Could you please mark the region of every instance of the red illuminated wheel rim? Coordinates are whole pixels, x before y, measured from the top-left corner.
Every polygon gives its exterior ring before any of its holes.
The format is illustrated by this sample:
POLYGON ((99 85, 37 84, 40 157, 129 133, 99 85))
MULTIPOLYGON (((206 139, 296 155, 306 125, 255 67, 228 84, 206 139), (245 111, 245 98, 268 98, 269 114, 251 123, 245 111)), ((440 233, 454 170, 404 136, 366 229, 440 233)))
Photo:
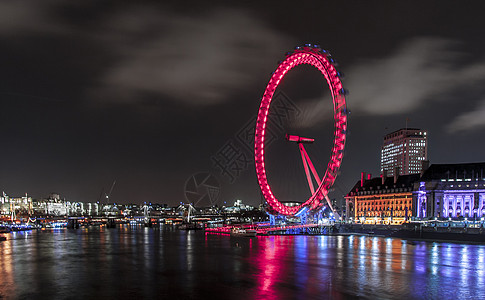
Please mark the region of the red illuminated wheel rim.
POLYGON ((345 92, 341 82, 340 75, 335 68, 333 60, 327 52, 318 46, 305 45, 304 47, 297 47, 293 53, 287 55, 286 59, 281 62, 269 81, 262 98, 258 114, 255 133, 255 164, 258 181, 263 195, 269 206, 280 214, 289 216, 293 216, 304 207, 312 209, 316 209, 320 207, 324 199, 335 180, 342 161, 346 138, 347 120, 347 113, 345 97, 345 92), (296 66, 307 63, 318 69, 324 76, 329 87, 333 101, 334 113, 334 140, 330 158, 324 175, 318 187, 313 194, 300 205, 290 207, 283 204, 275 197, 268 182, 265 165, 265 133, 267 126, 269 110, 274 93, 281 81, 288 72, 296 66))

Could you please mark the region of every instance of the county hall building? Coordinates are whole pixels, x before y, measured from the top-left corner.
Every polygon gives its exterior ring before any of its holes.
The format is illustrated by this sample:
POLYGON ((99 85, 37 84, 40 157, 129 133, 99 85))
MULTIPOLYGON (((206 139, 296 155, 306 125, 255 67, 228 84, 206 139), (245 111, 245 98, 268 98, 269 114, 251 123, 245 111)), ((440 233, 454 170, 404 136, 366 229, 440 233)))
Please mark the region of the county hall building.
POLYGON ((346 196, 346 219, 351 222, 389 224, 398 224, 411 219, 425 220, 430 219, 455 219, 466 218, 470 220, 484 220, 485 216, 485 163, 440 164, 434 164, 427 168, 425 163, 422 174, 414 174, 397 176, 372 178, 363 173, 360 179, 346 196))

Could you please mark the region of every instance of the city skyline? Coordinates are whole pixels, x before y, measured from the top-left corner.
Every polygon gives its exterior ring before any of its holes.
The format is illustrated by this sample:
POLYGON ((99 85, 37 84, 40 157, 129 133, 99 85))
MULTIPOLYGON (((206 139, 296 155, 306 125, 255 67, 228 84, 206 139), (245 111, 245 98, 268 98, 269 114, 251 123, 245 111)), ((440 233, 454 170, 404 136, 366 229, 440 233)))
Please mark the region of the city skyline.
MULTIPOLYGON (((242 165, 240 172, 226 177, 214 162, 223 150, 233 147, 241 155, 251 156, 251 146, 244 137, 257 114, 262 94, 272 72, 285 53, 304 43, 317 43, 332 53, 345 77, 343 84, 348 91, 347 104, 350 110, 348 139, 340 173, 330 197, 339 199, 351 189, 362 171, 378 176, 380 172, 380 150, 384 135, 407 125, 428 131, 428 158, 431 163, 483 162, 484 141, 479 139, 485 129, 485 43, 481 39, 485 26, 478 0, 459 4, 453 1, 406 2, 358 1, 296 5, 292 2, 226 4, 222 1, 211 4, 187 1, 182 4, 145 2, 138 4, 54 1, 37 2, 28 0, 0 4, 0 52, 4 60, 0 77, 0 133, 2 138, 0 188, 10 196, 31 195, 38 199, 55 192, 72 201, 94 202, 107 193, 116 179, 110 200, 121 203, 140 203, 148 201, 173 205, 185 200, 192 178, 211 178, 212 184, 203 186, 216 191, 220 201, 240 200, 256 206, 261 200, 253 162, 242 165)), ((306 69, 292 70, 281 89, 282 101, 296 103, 304 117, 304 126, 324 131, 323 139, 331 139, 331 114, 321 102, 323 79, 306 69)))

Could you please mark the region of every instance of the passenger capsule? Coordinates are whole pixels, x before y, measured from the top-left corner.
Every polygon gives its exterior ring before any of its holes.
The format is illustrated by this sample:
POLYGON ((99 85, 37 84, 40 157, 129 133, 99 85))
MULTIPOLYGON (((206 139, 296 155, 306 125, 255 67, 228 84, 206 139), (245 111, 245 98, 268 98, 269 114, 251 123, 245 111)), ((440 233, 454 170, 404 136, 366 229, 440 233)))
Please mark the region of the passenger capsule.
POLYGON ((347 95, 348 94, 348 90, 347 90, 343 88, 339 90, 339 94, 343 95, 347 95))

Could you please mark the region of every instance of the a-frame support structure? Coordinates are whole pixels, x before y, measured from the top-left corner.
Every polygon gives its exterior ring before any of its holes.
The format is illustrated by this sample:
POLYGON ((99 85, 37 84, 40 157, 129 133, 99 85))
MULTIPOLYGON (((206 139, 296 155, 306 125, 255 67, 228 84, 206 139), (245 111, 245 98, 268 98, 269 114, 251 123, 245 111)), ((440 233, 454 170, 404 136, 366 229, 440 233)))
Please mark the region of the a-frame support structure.
MULTIPOLYGON (((314 139, 310 138, 305 138, 297 136, 287 134, 286 139, 291 142, 295 142, 298 144, 302 160, 305 173, 312 196, 315 192, 315 188, 311 176, 312 174, 318 186, 321 184, 321 180, 307 152, 305 149, 304 144, 310 144, 314 142, 314 139)), ((339 215, 334 209, 328 196, 329 195, 325 195, 325 198, 329 207, 333 213, 336 219, 340 219, 339 215)))

